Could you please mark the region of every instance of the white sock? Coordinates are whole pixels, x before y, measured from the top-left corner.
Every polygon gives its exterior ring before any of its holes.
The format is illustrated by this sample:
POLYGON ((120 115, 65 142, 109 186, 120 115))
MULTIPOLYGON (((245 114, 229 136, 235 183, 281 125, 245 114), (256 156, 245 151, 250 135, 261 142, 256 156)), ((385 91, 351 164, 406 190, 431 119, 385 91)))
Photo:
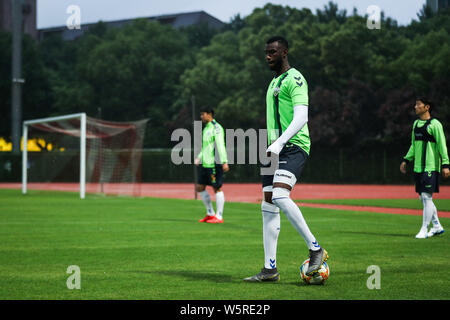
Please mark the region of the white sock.
POLYGON ((278 237, 280 230, 280 216, 278 207, 270 203, 263 201, 261 205, 262 214, 263 218, 263 240, 264 248, 265 262, 264 267, 267 269, 272 269, 276 268, 276 257, 277 243, 278 237))
POLYGON ((279 187, 273 189, 272 198, 273 203, 278 207, 284 212, 291 223, 294 227, 300 234, 303 238, 307 245, 309 249, 315 251, 321 249, 305 221, 301 212, 299 208, 291 198, 290 200, 290 191, 284 188, 277 188, 279 187))
POLYGON ((422 229, 427 229, 430 223, 433 216, 434 210, 434 205, 432 199, 432 195, 428 193, 421 193, 421 198, 423 205, 423 218, 422 229))
POLYGON ((205 206, 207 210, 207 215, 211 216, 215 215, 211 200, 209 193, 205 190, 201 192, 199 192, 199 193, 205 206))
POLYGON ((441 228, 441 226, 440 222, 438 218, 437 209, 433 201, 432 200, 433 213, 431 221, 432 221, 433 227, 437 228, 441 228))
POLYGON ((218 219, 222 219, 223 217, 223 211, 224 207, 225 199, 223 191, 221 191, 216 193, 216 216, 218 219))

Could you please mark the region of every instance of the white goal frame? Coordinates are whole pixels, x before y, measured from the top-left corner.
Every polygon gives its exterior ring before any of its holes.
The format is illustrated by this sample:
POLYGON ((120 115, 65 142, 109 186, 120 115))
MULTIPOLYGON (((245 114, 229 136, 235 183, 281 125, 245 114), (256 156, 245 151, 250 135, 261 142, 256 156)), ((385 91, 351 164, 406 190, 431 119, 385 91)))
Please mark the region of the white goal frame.
POLYGON ((80 118, 80 198, 83 199, 85 198, 86 188, 86 113, 78 113, 63 116, 51 117, 38 119, 28 120, 23 122, 23 134, 22 169, 22 193, 27 194, 28 156, 27 148, 28 144, 28 126, 32 124, 38 124, 52 122, 62 120, 75 119, 80 118))

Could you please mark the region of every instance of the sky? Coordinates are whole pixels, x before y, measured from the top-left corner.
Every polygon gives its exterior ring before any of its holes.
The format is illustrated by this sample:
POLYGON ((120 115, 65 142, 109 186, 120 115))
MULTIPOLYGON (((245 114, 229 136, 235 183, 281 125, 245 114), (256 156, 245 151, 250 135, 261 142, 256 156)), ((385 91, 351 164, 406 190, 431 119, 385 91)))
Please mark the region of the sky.
MULTIPOLYGON (((268 2, 281 5, 286 5, 300 9, 306 7, 315 12, 316 9, 322 9, 330 0, 209 0, 82 0, 37 0, 37 21, 38 29, 65 25, 70 15, 67 11, 68 6, 76 5, 80 8, 81 24, 96 22, 100 20, 107 21, 145 17, 202 10, 224 22, 229 22, 231 18, 238 14, 244 17, 252 13, 254 8, 262 7, 268 2)), ((353 12, 353 8, 356 7, 360 15, 365 15, 369 6, 376 5, 384 12, 386 17, 390 17, 396 20, 401 25, 407 25, 413 20, 417 20, 417 14, 427 0, 334 0, 338 5, 340 9, 346 9, 349 15, 353 12)))

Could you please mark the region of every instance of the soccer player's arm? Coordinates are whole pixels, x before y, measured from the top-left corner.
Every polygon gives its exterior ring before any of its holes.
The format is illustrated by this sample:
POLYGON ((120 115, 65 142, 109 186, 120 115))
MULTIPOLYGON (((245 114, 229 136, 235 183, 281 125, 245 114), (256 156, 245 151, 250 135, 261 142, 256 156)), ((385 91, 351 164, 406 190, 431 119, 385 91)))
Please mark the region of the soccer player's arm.
POLYGON ((289 83, 288 89, 291 97, 293 108, 293 120, 280 137, 268 148, 267 152, 273 152, 278 154, 287 142, 296 134, 303 128, 308 121, 308 106, 309 102, 308 97, 308 90, 306 80, 301 76, 297 78, 295 76, 289 83))
POLYGON ((417 120, 416 120, 413 125, 413 128, 411 136, 411 145, 406 155, 404 156, 402 161, 400 165, 400 170, 402 173, 406 173, 406 165, 411 162, 414 158, 415 154, 415 140, 414 129, 417 122, 417 120))
POLYGON ((227 157, 227 153, 225 145, 225 137, 223 128, 218 126, 215 130, 215 138, 214 136, 215 141, 218 151, 220 160, 222 164, 227 164, 228 162, 227 157))
POLYGON ((199 165, 201 162, 203 149, 202 151, 201 149, 200 153, 199 153, 194 161, 195 166, 196 165, 199 165))
POLYGON ((444 133, 442 124, 440 122, 436 121, 435 126, 432 127, 433 133, 432 131, 432 135, 435 137, 437 149, 438 149, 442 162, 442 167, 446 172, 450 167, 450 163, 448 155, 448 150, 447 150, 445 134, 444 133))
POLYGON ((411 136, 411 145, 406 155, 404 156, 403 161, 407 162, 408 163, 412 161, 414 159, 415 155, 415 140, 414 129, 416 125, 417 121, 418 120, 416 120, 413 125, 413 128, 411 136))

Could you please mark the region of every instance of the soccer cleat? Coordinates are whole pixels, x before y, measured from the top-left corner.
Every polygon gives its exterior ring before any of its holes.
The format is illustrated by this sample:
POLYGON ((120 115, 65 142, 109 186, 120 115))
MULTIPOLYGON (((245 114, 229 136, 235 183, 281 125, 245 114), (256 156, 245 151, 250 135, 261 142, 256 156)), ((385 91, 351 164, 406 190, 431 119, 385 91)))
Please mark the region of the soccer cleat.
POLYGON ((210 216, 211 215, 206 215, 204 218, 199 220, 199 222, 206 222, 211 219, 215 218, 215 217, 214 215, 210 216))
POLYGON ((209 223, 223 223, 223 219, 219 219, 215 216, 213 216, 213 217, 207 220, 206 222, 209 223))
POLYGON ((260 273, 257 274, 253 276, 242 279, 247 282, 276 282, 280 280, 280 276, 276 268, 272 269, 270 269, 262 268, 260 273))
POLYGON ((436 235, 440 235, 444 233, 444 228, 443 230, 442 226, 438 226, 440 227, 432 227, 429 232, 428 231, 427 237, 431 237, 436 235))
POLYGON ((315 251, 309 249, 310 253, 310 260, 309 264, 308 269, 306 273, 307 276, 311 276, 313 273, 318 271, 322 265, 324 261, 325 261, 329 258, 328 253, 325 249, 321 248, 320 249, 315 251))
POLYGON ((424 239, 428 237, 427 233, 427 229, 426 228, 422 228, 419 232, 415 237, 417 239, 424 239))

